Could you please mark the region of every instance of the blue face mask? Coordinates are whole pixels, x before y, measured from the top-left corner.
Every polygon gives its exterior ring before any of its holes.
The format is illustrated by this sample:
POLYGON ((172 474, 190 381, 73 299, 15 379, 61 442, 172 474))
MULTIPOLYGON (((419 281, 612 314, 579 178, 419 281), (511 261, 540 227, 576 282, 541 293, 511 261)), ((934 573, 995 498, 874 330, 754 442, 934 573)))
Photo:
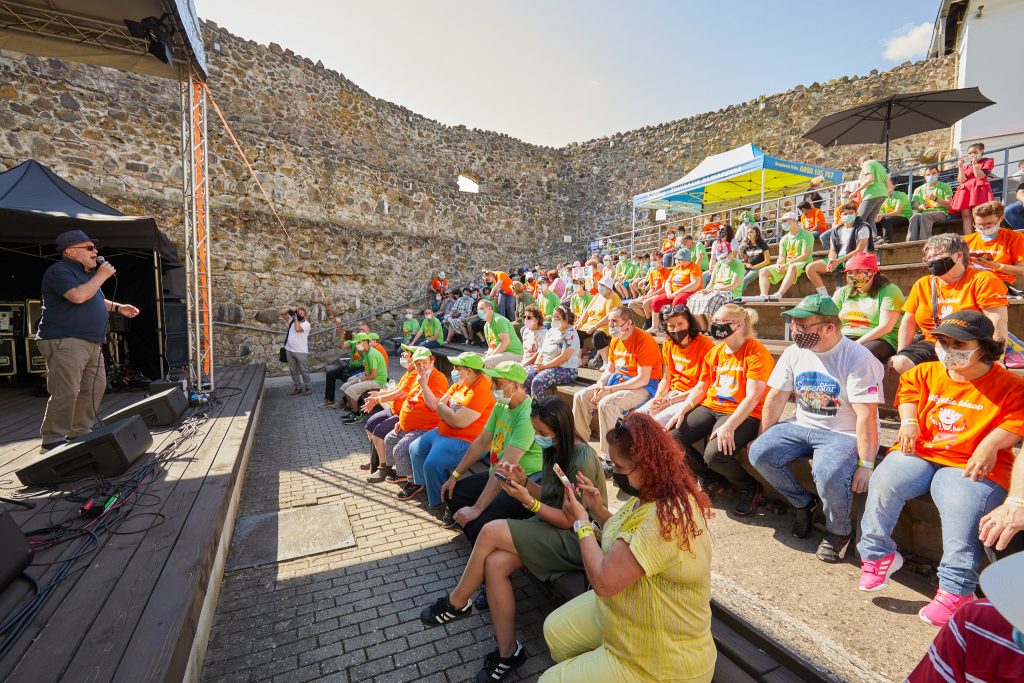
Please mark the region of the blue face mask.
POLYGON ((1001 229, 997 226, 990 234, 984 231, 979 230, 978 232, 980 235, 982 240, 987 243, 996 240, 999 236, 1001 229))
POLYGON ((537 444, 543 449, 550 448, 554 446, 555 442, 553 437, 546 437, 539 435, 535 435, 534 439, 537 444))
POLYGON ((459 383, 459 382, 461 378, 461 373, 457 370, 453 370, 451 374, 451 377, 452 383, 459 383))

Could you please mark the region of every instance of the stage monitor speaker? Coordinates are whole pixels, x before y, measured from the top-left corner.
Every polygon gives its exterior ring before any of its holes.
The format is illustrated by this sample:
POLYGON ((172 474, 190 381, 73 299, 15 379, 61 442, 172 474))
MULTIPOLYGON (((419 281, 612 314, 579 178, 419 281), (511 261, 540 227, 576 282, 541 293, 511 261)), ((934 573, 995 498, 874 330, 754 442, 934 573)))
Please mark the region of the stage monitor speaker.
POLYGON ((46 364, 45 359, 39 349, 37 341, 34 336, 25 338, 26 360, 27 372, 31 374, 45 374, 46 370, 46 364))
POLYGON ((186 388, 183 380, 176 380, 178 381, 161 379, 150 382, 148 389, 148 395, 153 396, 169 389, 176 388, 184 392, 186 388))
POLYGON ((4 551, 0 555, 0 591, 15 580, 30 563, 32 556, 32 551, 24 534, 6 510, 0 510, 0 547, 4 551))
POLYGON ((122 474, 151 447, 153 440, 141 416, 136 415, 110 425, 102 427, 44 454, 15 473, 20 482, 27 486, 42 486, 73 482, 88 477, 114 477, 122 474))
POLYGON ((17 374, 16 341, 12 336, 0 337, 0 376, 12 376, 17 374))
POLYGON ((175 424, 188 407, 188 400, 180 386, 176 386, 153 395, 119 410, 103 418, 104 424, 109 424, 136 415, 141 417, 147 427, 161 427, 175 424))

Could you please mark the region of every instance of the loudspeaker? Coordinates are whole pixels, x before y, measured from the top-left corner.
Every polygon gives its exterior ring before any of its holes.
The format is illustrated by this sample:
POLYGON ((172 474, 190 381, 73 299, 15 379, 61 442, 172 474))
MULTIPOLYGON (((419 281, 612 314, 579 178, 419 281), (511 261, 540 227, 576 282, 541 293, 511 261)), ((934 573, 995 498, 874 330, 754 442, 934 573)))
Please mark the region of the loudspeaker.
POLYGON ((183 301, 167 300, 163 303, 164 309, 164 326, 166 334, 186 334, 188 330, 187 306, 183 301))
POLYGON ((185 387, 182 380, 175 381, 162 379, 150 382, 148 389, 148 395, 153 396, 169 389, 176 388, 182 391, 185 391, 185 387))
POLYGON ((45 454, 15 473, 21 484, 28 486, 68 483, 88 477, 114 477, 122 474, 151 447, 153 440, 141 416, 136 415, 93 431, 45 454))
POLYGON ((25 304, 27 313, 28 335, 34 337, 37 333, 38 327, 42 314, 42 300, 26 300, 25 304))
POLYGON ((109 424, 136 415, 141 417, 147 427, 157 427, 175 424, 188 407, 188 401, 180 386, 176 386, 153 395, 119 410, 103 418, 103 424, 109 424))
POLYGON ((20 302, 0 302, 0 334, 9 335, 14 335, 20 337, 24 335, 24 304, 20 302))
POLYGON ((184 267, 168 268, 162 275, 162 289, 164 297, 183 298, 186 296, 186 271, 184 267))
POLYGON ((46 364, 45 359, 39 349, 37 341, 34 336, 25 338, 26 360, 27 372, 31 374, 44 374, 46 371, 46 364))
POLYGON ((16 344, 14 337, 0 337, 0 376, 12 376, 17 374, 16 344))
POLYGON ((10 515, 6 510, 0 510, 0 548, 4 548, 4 552, 0 554, 0 591, 16 579, 29 564, 32 557, 32 552, 26 537, 10 515))
POLYGON ((178 301, 164 301, 164 328, 165 334, 164 357, 169 369, 178 368, 189 365, 187 308, 185 303, 178 301))

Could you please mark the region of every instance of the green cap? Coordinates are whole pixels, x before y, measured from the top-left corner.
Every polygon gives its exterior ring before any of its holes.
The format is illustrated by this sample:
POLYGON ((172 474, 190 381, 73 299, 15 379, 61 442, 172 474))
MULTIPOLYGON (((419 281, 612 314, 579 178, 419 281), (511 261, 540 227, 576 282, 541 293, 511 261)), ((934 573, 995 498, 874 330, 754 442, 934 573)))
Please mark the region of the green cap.
POLYGON ((482 358, 478 354, 471 352, 464 352, 456 356, 449 358, 449 361, 452 365, 465 367, 479 371, 485 367, 482 358))
POLYGON ((527 372, 522 365, 514 361, 503 361, 493 368, 487 369, 486 367, 482 372, 486 375, 492 377, 506 379, 520 384, 524 383, 527 376, 527 372))
POLYGON ((372 337, 366 333, 358 333, 353 336, 351 341, 356 343, 364 341, 371 341, 372 337))
POLYGON ((830 296, 818 294, 813 294, 803 298, 797 306, 791 309, 783 311, 782 315, 790 316, 796 318, 808 318, 816 315, 831 316, 839 316, 839 309, 830 296))
POLYGON ((407 352, 412 353, 418 348, 423 348, 418 346, 403 344, 401 344, 400 347, 402 350, 407 352))
MULTIPOLYGON (((412 361, 427 360, 431 358, 432 354, 430 350, 424 347, 413 347, 410 351, 412 361)), ((404 344, 402 348, 406 348, 404 344)))
POLYGON ((379 334, 374 332, 370 332, 372 333, 367 333, 367 338, 370 340, 379 340, 380 338, 379 334))

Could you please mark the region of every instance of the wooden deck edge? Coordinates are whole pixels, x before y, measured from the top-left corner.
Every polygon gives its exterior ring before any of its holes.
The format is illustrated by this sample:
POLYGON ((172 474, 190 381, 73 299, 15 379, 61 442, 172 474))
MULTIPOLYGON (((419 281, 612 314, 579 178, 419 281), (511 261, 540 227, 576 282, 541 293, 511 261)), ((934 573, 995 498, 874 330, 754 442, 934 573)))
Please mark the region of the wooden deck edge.
POLYGON ((216 547, 213 565, 206 583, 207 587, 182 682, 187 683, 199 683, 214 620, 216 608, 238 510, 248 464, 262 410, 267 375, 264 371, 259 397, 249 423, 239 462, 238 475, 229 500, 223 531, 216 547))

